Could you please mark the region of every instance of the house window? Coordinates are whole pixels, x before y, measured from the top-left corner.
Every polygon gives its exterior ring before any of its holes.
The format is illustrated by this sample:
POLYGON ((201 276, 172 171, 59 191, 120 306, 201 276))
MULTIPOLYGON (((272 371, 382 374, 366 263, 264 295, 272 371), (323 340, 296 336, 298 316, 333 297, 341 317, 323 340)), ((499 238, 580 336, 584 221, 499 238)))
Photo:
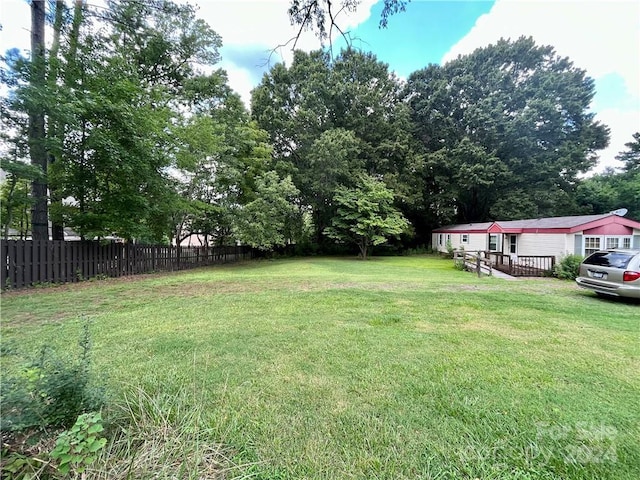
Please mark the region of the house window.
POLYGON ((626 249, 630 249, 631 247, 631 237, 623 237, 623 244, 622 248, 626 249))
POLYGON ((515 235, 510 235, 510 254, 516 254, 517 252, 517 236, 515 235))
POLYGON ((497 251, 498 249, 498 235, 493 234, 489 234, 489 251, 497 251))
POLYGON ((446 240, 447 244, 450 244, 451 242, 451 235, 449 234, 446 235, 446 240))
POLYGON ((606 240, 606 248, 609 249, 613 249, 618 248, 619 244, 619 238, 617 237, 607 237, 606 240))
POLYGON ((443 234, 438 234, 438 245, 441 246, 443 245, 443 234))
POLYGON ((461 243, 464 244, 468 244, 469 242, 469 234, 461 234, 461 243))
POLYGON ((601 249, 601 237, 585 237, 584 239, 585 253, 585 257, 601 249))

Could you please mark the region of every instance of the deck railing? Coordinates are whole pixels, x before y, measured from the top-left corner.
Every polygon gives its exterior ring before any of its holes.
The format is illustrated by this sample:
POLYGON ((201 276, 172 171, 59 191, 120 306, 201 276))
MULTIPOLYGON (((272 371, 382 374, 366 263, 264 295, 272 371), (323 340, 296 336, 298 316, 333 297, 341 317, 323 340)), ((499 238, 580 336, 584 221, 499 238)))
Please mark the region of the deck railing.
POLYGON ((482 274, 491 275, 494 268, 495 269, 512 276, 521 277, 542 277, 552 275, 555 264, 555 256, 537 256, 531 255, 521 256, 478 250, 473 251, 457 250, 454 253, 454 262, 462 262, 467 270, 476 272, 480 277, 482 274))
POLYGON ((555 256, 549 256, 519 255, 508 254, 504 254, 497 252, 487 252, 494 268, 510 275, 515 276, 537 277, 550 276, 553 272, 555 265, 555 256))
POLYGON ((454 253, 454 262, 462 262, 467 270, 476 272, 479 278, 483 275, 492 275, 492 261, 487 255, 488 252, 482 251, 474 251, 456 250, 454 253))

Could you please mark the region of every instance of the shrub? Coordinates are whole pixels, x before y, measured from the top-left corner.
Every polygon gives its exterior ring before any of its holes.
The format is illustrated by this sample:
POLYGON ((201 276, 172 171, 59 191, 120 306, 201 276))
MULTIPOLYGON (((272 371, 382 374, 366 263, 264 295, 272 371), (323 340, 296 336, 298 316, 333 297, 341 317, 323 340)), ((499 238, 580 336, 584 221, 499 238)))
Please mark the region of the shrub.
POLYGON ((84 325, 79 343, 81 350, 79 357, 75 359, 62 359, 46 346, 42 347, 38 358, 30 362, 14 376, 3 376, 0 397, 2 408, 2 416, 0 422, 0 430, 14 432, 33 430, 43 431, 51 427, 68 428, 72 426, 80 414, 90 411, 98 411, 104 403, 103 389, 94 386, 91 378, 90 359, 91 342, 88 320, 84 325))
POLYGON ((570 280, 574 280, 578 275, 579 271, 579 267, 583 259, 582 255, 569 254, 561 258, 560 262, 557 263, 554 268, 554 274, 557 278, 561 279, 570 280))
POLYGON ((454 261, 454 268, 457 270, 464 271, 467 269, 466 264, 464 259, 458 259, 454 261))
POLYGON ((447 254, 447 258, 452 259, 453 259, 455 254, 455 250, 450 240, 447 240, 446 244, 447 254))

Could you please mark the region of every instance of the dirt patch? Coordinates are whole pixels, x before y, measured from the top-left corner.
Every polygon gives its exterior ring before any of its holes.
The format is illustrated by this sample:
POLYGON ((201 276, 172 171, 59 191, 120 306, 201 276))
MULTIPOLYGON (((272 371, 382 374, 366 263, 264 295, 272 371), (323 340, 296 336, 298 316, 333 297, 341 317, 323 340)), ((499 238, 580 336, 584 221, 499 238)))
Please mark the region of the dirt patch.
POLYGON ((3 298, 7 298, 18 297, 28 295, 39 295, 56 294, 62 292, 70 292, 81 291, 99 286, 115 286, 119 284, 125 284, 145 281, 150 279, 161 278, 170 275, 175 275, 184 272, 163 272, 157 273, 125 276, 101 279, 93 279, 79 282, 65 283, 58 284, 54 283, 15 290, 1 290, 0 295, 3 298))

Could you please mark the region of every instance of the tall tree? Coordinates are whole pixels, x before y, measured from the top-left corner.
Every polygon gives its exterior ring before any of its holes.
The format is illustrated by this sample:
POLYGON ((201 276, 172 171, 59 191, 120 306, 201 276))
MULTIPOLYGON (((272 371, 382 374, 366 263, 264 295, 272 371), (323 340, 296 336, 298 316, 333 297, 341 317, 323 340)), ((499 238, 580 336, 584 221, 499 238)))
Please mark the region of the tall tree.
MULTIPOLYGON (((27 103, 29 115, 29 129, 28 133, 31 164, 40 168, 43 174, 32 181, 32 195, 33 199, 32 216, 32 239, 37 240, 49 240, 48 226, 47 185, 45 178, 47 171, 48 159, 45 144, 45 116, 44 109, 36 95, 32 95, 27 103)), ((45 66, 45 0, 31 0, 31 66, 29 79, 32 93, 44 88, 46 67, 45 66)))
MULTIPOLYGON (((171 230, 171 219, 179 203, 169 171, 176 159, 172 133, 184 115, 188 83, 205 76, 197 65, 212 66, 218 59, 219 37, 202 20, 196 19, 194 8, 160 0, 141 2, 112 1, 106 11, 91 11, 82 0, 76 0, 71 28, 62 50, 58 91, 67 95, 65 104, 70 110, 58 109, 59 123, 64 125, 64 134, 60 139, 60 159, 52 170, 60 198, 71 197, 75 201, 59 208, 66 221, 83 236, 91 237, 115 234, 128 239, 161 240, 167 238, 171 230), (91 20, 99 16, 99 24, 93 25, 91 20)), ((222 83, 214 72, 215 82, 222 83)))
POLYGON ((406 90, 406 99, 411 107, 416 137, 422 145, 425 161, 422 173, 425 191, 423 208, 431 210, 431 215, 441 221, 475 221, 569 214, 578 210, 573 197, 579 174, 589 170, 597 161, 596 152, 608 144, 608 129, 597 121, 588 109, 594 94, 594 82, 583 71, 573 66, 569 59, 557 56, 551 46, 537 46, 531 38, 521 38, 515 41, 503 40, 441 66, 432 65, 411 75, 406 90), (428 203, 433 195, 437 200, 435 205, 428 203))
POLYGON ((633 140, 624 145, 628 148, 619 154, 616 159, 624 163, 624 171, 630 173, 640 173, 640 132, 637 132, 632 135, 633 140))
MULTIPOLYGON (((71 75, 75 71, 74 67, 80 25, 82 21, 85 5, 84 0, 75 0, 71 30, 68 37, 69 46, 66 57, 67 66, 63 71, 62 64, 62 59, 60 55, 63 38, 63 29, 67 27, 68 15, 68 8, 64 0, 55 0, 53 16, 53 37, 52 44, 47 61, 47 88, 61 101, 65 96, 60 87, 67 89, 77 87, 71 80, 78 75, 71 75), (62 78, 61 71, 65 73, 62 78)), ((49 213, 51 225, 51 232, 52 240, 64 241, 64 220, 62 214, 62 200, 55 177, 55 162, 61 159, 65 130, 64 126, 65 108, 50 108, 48 112, 47 138, 49 171, 52 181, 49 182, 50 200, 51 207, 49 213)))
POLYGON ((275 65, 252 94, 252 114, 262 129, 268 130, 274 149, 274 168, 283 175, 290 175, 300 192, 302 204, 311 210, 316 231, 316 241, 322 241, 322 233, 336 211, 332 201, 335 190, 339 185, 353 188, 355 179, 360 173, 381 176, 390 187, 400 189, 409 173, 412 158, 408 108, 398 100, 401 89, 400 82, 388 69, 387 65, 377 60, 374 55, 346 49, 333 59, 325 52, 295 52, 293 64, 288 68, 281 64, 275 65))
POLYGON ((607 169, 603 173, 591 176, 581 181, 577 189, 576 196, 578 203, 585 213, 604 213, 624 207, 628 210, 627 216, 636 219, 640 219, 640 133, 636 131, 633 135, 633 140, 624 145, 628 148, 620 153, 616 158, 624 163, 621 171, 607 169))

